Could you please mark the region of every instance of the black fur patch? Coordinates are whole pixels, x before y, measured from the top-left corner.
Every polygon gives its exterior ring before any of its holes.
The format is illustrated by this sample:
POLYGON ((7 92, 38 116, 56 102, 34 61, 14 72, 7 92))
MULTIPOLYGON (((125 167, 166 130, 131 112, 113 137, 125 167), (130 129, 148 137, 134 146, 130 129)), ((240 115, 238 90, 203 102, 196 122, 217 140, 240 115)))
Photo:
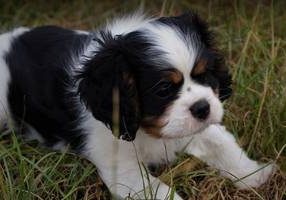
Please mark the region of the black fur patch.
POLYGON ((120 135, 126 140, 133 140, 140 125, 144 118, 152 116, 160 116, 165 110, 168 105, 177 97, 178 89, 182 84, 182 80, 178 83, 173 83, 166 79, 166 70, 159 67, 150 61, 150 58, 158 57, 161 52, 151 53, 148 50, 151 45, 150 41, 139 32, 133 32, 123 36, 114 37, 109 33, 101 32, 101 35, 96 40, 101 46, 92 59, 85 63, 85 67, 78 77, 80 81, 79 88, 79 92, 83 100, 91 110, 95 118, 103 122, 109 127, 113 128, 112 115, 112 109, 113 105, 112 98, 112 92, 113 88, 118 88, 120 96, 120 119, 119 123, 120 135), (130 77, 126 80, 124 77, 130 77))
POLYGON ((115 123, 113 120, 113 106, 119 106, 119 122, 118 126, 120 134, 124 139, 129 141, 134 139, 139 126, 140 118, 140 114, 138 100, 138 93, 135 81, 135 67, 130 63, 133 58, 131 56, 129 51, 133 51, 132 53, 136 54, 137 49, 130 49, 129 45, 133 45, 140 48, 144 48, 143 43, 140 47, 135 39, 130 38, 133 37, 140 37, 135 34, 134 36, 124 37, 119 36, 115 38, 109 33, 102 32, 93 39, 99 43, 100 47, 93 57, 89 59, 84 65, 84 69, 77 77, 80 81, 78 91, 82 99, 91 110, 94 117, 104 123, 113 130, 115 123), (117 103, 113 101, 113 93, 114 89, 119 90, 119 105, 113 105, 117 103))
POLYGON ((76 148, 81 142, 83 138, 82 130, 78 129, 78 120, 80 120, 80 110, 77 110, 77 106, 73 95, 69 90, 73 85, 73 81, 70 72, 73 65, 71 58, 76 58, 81 54, 86 44, 88 44, 90 39, 88 35, 78 34, 73 31, 53 26, 46 26, 33 29, 21 35, 13 41, 11 49, 6 56, 6 61, 10 69, 11 79, 8 96, 9 106, 15 120, 17 121, 20 128, 25 128, 25 122, 29 124, 39 132, 45 140, 47 145, 53 145, 60 141, 64 141, 70 144, 76 148))
POLYGON ((160 17, 159 21, 170 26, 176 27, 182 32, 184 36, 191 36, 192 38, 192 34, 196 33, 196 34, 201 41, 208 48, 214 45, 214 40, 213 33, 208 30, 208 26, 206 22, 201 19, 196 13, 191 12, 187 12, 187 13, 178 16, 170 17, 160 17))

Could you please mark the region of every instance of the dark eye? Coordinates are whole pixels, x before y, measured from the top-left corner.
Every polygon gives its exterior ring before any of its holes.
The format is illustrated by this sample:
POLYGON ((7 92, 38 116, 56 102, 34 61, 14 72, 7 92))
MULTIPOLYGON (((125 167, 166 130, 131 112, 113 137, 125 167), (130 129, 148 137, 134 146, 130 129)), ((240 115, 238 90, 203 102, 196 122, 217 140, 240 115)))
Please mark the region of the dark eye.
POLYGON ((203 72, 205 73, 200 73, 202 74, 192 76, 193 79, 202 84, 204 84, 207 80, 207 75, 208 77, 207 73, 203 72))
POLYGON ((211 72, 206 72, 192 77, 195 81, 201 84, 209 86, 214 89, 218 87, 218 81, 215 76, 213 76, 211 72))
POLYGON ((172 93, 171 94, 172 90, 170 90, 174 87, 173 86, 172 82, 167 81, 163 81, 158 84, 154 93, 158 96, 162 98, 166 98, 170 96, 172 93))

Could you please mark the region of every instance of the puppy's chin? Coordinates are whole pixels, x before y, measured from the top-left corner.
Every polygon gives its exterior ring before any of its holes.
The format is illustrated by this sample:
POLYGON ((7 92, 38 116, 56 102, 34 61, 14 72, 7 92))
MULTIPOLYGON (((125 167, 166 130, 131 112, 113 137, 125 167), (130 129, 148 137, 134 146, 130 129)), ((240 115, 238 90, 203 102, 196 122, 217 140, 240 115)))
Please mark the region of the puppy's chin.
POLYGON ((179 117, 170 121, 167 120, 166 116, 161 118, 153 119, 153 123, 148 126, 146 126, 146 124, 142 126, 143 130, 149 135, 156 138, 169 139, 181 138, 197 134, 199 134, 202 132, 211 125, 218 124, 220 124, 222 120, 223 113, 221 111, 220 113, 216 113, 216 116, 210 116, 206 121, 202 122, 195 119, 189 116, 187 118, 181 117, 179 117))
POLYGON ((201 133, 211 125, 218 124, 222 123, 221 122, 221 120, 217 120, 219 121, 213 121, 202 123, 200 123, 194 127, 191 127, 191 125, 185 125, 188 127, 181 126, 183 127, 176 130, 170 131, 172 130, 163 130, 160 135, 161 137, 162 138, 171 139, 187 137, 193 135, 199 134, 201 133))

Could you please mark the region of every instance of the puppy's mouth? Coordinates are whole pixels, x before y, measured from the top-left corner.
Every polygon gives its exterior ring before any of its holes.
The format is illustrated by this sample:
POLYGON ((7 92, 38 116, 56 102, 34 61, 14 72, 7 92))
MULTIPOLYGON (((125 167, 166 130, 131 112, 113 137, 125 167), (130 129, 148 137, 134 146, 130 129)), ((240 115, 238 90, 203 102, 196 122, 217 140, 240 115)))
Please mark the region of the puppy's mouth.
POLYGON ((214 125, 220 125, 221 122, 211 122, 213 123, 208 123, 204 126, 200 128, 196 131, 191 133, 190 135, 194 135, 199 134, 208 128, 209 126, 214 125))
POLYGON ((144 132, 155 138, 170 139, 182 138, 187 137, 194 135, 199 134, 209 127, 211 125, 218 125, 222 122, 218 118, 217 120, 211 119, 213 120, 205 120, 204 122, 200 122, 200 123, 199 127, 194 128, 190 127, 183 129, 181 130, 183 131, 174 132, 174 134, 164 134, 162 131, 163 127, 167 126, 170 122, 171 121, 167 120, 166 121, 161 118, 160 118, 148 117, 150 118, 147 118, 142 122, 141 127, 146 131, 144 132))
POLYGON ((207 123, 195 131, 190 131, 190 133, 188 134, 184 134, 168 135, 161 135, 161 138, 168 139, 172 139, 181 138, 188 137, 190 136, 199 134, 206 130, 208 128, 210 127, 208 126, 215 125, 219 125, 222 123, 219 121, 215 122, 213 122, 207 123))

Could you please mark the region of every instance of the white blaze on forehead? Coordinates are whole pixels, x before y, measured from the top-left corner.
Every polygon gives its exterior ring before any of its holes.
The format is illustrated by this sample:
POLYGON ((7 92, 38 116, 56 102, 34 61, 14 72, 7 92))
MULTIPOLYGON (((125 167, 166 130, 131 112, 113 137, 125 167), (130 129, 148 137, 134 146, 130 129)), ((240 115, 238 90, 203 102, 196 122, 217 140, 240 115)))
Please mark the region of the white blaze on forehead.
POLYGON ((156 18, 150 18, 146 17, 143 13, 139 11, 131 15, 120 18, 115 20, 111 22, 106 25, 105 30, 109 31, 113 36, 118 35, 122 35, 127 34, 134 31, 142 31, 147 40, 151 40, 154 46, 150 51, 157 51, 164 52, 164 56, 160 58, 147 58, 154 61, 154 63, 160 62, 160 59, 169 63, 174 67, 180 70, 184 74, 190 74, 196 59, 199 49, 199 44, 197 36, 195 34, 191 35, 187 35, 181 32, 176 26, 172 26, 164 24, 160 22, 156 22, 156 18))
POLYGON ((148 59, 152 60, 155 63, 164 64, 160 61, 165 61, 181 71, 184 74, 189 75, 195 63, 198 52, 200 47, 197 36, 195 34, 191 35, 182 33, 178 28, 179 27, 164 24, 155 20, 159 18, 150 18, 146 17, 141 11, 133 14, 116 19, 106 25, 105 30, 110 32, 113 36, 120 35, 124 35, 134 31, 139 31, 143 33, 147 40, 151 41, 154 46, 149 50, 156 54, 156 51, 164 53, 161 58, 155 57, 149 57, 148 59))
POLYGON ((178 69, 184 73, 189 74, 191 71, 195 62, 198 53, 198 42, 196 42, 196 35, 190 36, 185 35, 174 26, 171 26, 160 23, 151 23, 147 26, 146 30, 146 36, 150 38, 155 45, 155 49, 165 53, 162 59, 170 63, 174 67, 178 69))

